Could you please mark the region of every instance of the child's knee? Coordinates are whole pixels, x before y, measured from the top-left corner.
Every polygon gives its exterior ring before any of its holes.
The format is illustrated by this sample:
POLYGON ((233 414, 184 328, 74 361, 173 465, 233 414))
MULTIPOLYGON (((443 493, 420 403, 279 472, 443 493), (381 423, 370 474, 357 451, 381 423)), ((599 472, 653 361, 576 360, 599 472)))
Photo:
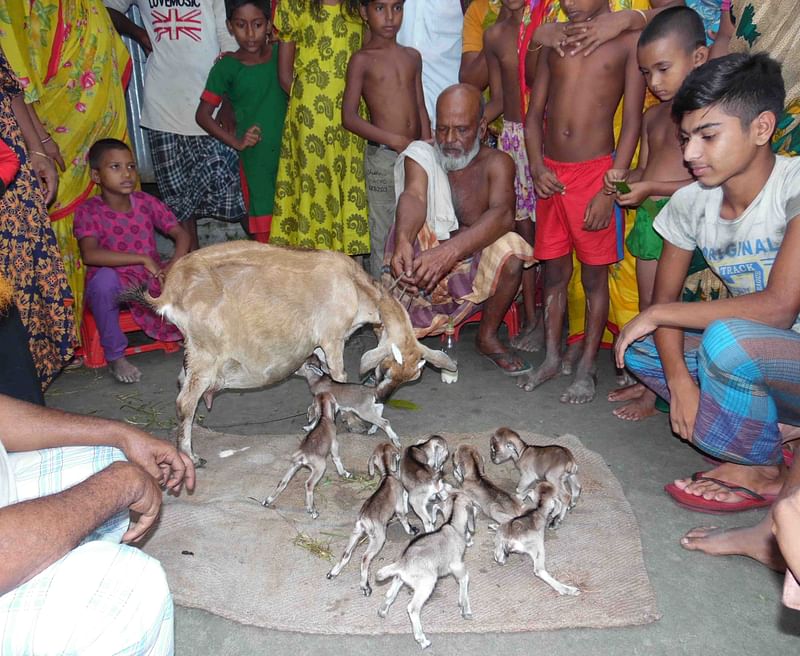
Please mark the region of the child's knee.
POLYGON ((738 319, 724 319, 711 322, 704 332, 698 353, 698 360, 705 365, 699 368, 703 370, 711 366, 720 371, 735 371, 752 360, 741 344, 744 330, 750 322, 738 319))
POLYGON ((86 296, 90 303, 93 301, 106 301, 113 300, 115 301, 121 290, 121 282, 118 274, 112 267, 102 267, 97 269, 86 287, 86 296))

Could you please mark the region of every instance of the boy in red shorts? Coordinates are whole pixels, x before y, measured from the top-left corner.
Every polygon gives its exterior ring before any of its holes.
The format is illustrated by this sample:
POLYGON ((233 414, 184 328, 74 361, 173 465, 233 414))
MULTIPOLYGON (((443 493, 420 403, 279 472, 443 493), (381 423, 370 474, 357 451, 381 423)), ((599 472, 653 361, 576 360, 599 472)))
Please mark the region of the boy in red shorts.
MULTIPOLYGON (((572 251, 582 265, 582 282, 586 297, 585 347, 576 368, 574 380, 561 396, 562 403, 589 403, 595 396, 597 352, 608 317, 609 298, 607 266, 621 259, 622 235, 617 232, 625 227, 614 218, 614 196, 603 191, 603 178, 607 169, 630 166, 639 136, 645 87, 636 57, 637 32, 626 32, 596 48, 589 57, 560 57, 554 49, 543 48, 539 54, 526 122, 526 145, 537 196, 537 225, 534 254, 544 265, 545 325, 545 360, 537 370, 520 379, 519 385, 528 391, 559 374, 562 362, 562 334, 568 285, 572 272, 572 251), (615 111, 624 94, 622 130, 615 150, 613 123, 615 111)), ((585 21, 610 11, 607 0, 565 0, 562 5, 571 22, 585 21)))

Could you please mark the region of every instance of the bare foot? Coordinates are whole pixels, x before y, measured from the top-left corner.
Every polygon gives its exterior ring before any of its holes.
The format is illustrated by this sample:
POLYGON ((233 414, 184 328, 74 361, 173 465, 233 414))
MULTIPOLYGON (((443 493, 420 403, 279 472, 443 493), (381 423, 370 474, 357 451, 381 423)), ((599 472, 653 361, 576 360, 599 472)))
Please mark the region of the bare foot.
POLYGON ((132 364, 123 356, 115 360, 108 362, 109 370, 115 379, 123 383, 132 383, 139 382, 141 378, 141 373, 139 369, 132 364))
POLYGON ((636 398, 622 406, 617 408, 613 411, 613 415, 620 419, 628 421, 640 421, 648 417, 659 414, 655 406, 656 400, 656 395, 646 388, 642 395, 636 398))
POLYGON ((532 373, 521 376, 517 379, 517 386, 526 391, 531 391, 545 382, 557 376, 561 368, 561 363, 560 359, 554 358, 552 359, 547 359, 532 373))
POLYGON ((637 399, 643 395, 646 389, 644 385, 640 383, 635 383, 630 385, 616 389, 608 394, 607 399, 610 402, 622 402, 637 399))
POLYGON ((561 374, 567 376, 572 375, 576 363, 580 358, 583 352, 584 341, 582 339, 578 341, 568 345, 565 353, 561 367, 561 374))
POLYGON ((523 326, 520 333, 515 337, 510 340, 511 346, 519 350, 530 352, 538 352, 542 347, 544 343, 544 330, 542 322, 540 321, 532 326, 523 326))
POLYGON ((789 607, 800 611, 800 487, 793 487, 788 490, 785 497, 776 502, 772 509, 772 531, 776 538, 787 565, 782 602, 789 607))
POLYGON ((596 378, 594 374, 590 373, 583 374, 577 373, 574 381, 561 395, 560 399, 561 403, 580 404, 588 403, 594 400, 596 389, 596 378))
POLYGON ((679 542, 684 549, 701 551, 710 555, 740 555, 752 558, 777 571, 783 571, 786 565, 770 529, 769 520, 764 520, 752 527, 725 529, 714 527, 700 527, 690 530, 679 542))
MULTIPOLYGON (((775 466, 739 465, 732 463, 723 463, 708 471, 703 473, 703 477, 717 479, 733 486, 741 486, 763 496, 768 495, 777 495, 781 489, 786 472, 775 466)), ((690 494, 707 499, 733 503, 741 501, 742 496, 710 480, 700 480, 694 481, 690 478, 675 480, 676 487, 690 494)))

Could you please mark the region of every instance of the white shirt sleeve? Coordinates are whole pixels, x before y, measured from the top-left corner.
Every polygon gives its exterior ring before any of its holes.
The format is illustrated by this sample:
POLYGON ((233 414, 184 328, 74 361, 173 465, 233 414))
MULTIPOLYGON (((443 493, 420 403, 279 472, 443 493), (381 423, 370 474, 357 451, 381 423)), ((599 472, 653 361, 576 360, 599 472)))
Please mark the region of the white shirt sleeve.
POLYGON ((701 216, 705 209, 704 195, 698 184, 694 183, 677 191, 659 213, 653 223, 653 228, 664 240, 681 249, 692 251, 697 247, 696 235, 697 215, 701 216))
POLYGON ((122 13, 126 13, 130 6, 136 3, 136 0, 103 0, 104 5, 108 8, 113 9, 122 13))
POLYGON ((219 44, 220 52, 235 52, 239 47, 234 38, 228 31, 226 21, 227 20, 224 0, 214 0, 213 7, 215 26, 217 38, 219 44))

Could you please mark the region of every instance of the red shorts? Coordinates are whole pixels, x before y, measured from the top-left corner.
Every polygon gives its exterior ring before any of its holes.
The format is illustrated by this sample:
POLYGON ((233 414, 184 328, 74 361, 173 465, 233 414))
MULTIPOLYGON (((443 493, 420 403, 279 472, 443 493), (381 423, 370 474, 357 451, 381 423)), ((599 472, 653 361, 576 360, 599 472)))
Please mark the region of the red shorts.
POLYGON ((616 214, 613 210, 608 227, 598 231, 588 231, 584 229, 584 215, 589 202, 603 187, 604 174, 613 165, 613 156, 607 155, 593 160, 582 162, 558 162, 545 157, 544 162, 555 174, 566 189, 566 194, 558 194, 546 199, 538 199, 536 209, 536 229, 534 254, 537 259, 548 260, 559 258, 569 254, 574 250, 579 262, 590 265, 604 265, 620 261, 616 214))

